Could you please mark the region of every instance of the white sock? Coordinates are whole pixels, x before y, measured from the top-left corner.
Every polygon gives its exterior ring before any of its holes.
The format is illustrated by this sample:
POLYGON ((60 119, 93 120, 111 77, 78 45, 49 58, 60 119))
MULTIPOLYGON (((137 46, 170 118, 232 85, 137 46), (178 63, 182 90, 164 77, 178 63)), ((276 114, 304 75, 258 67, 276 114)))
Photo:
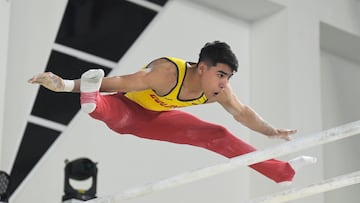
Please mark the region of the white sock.
MULTIPOLYGON (((314 164, 318 161, 317 160, 316 157, 306 156, 300 156, 288 161, 288 162, 295 172, 296 172, 303 167, 307 165, 314 164)), ((292 183, 292 181, 285 181, 278 183, 282 186, 290 186, 292 183)))
MULTIPOLYGON (((92 69, 82 74, 80 84, 80 91, 86 93, 91 93, 99 91, 103 77, 104 77, 104 71, 101 69, 92 69)), ((81 106, 81 110, 86 113, 90 113, 94 111, 96 107, 96 103, 82 103, 81 106)))
POLYGON ((316 157, 306 156, 301 156, 297 157, 293 159, 288 162, 295 171, 296 171, 301 168, 307 165, 316 163, 317 161, 316 157))
POLYGON ((96 108, 96 104, 94 103, 84 103, 82 104, 81 105, 81 110, 86 113, 89 114, 93 112, 96 108))

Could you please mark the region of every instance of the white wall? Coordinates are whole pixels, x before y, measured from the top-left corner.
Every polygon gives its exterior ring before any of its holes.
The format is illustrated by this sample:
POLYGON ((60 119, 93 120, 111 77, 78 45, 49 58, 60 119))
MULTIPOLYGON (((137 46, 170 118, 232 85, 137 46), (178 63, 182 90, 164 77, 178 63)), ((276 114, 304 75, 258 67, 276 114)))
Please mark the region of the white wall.
POLYGON ((360 93, 358 88, 360 84, 358 79, 360 76, 360 64, 356 63, 335 55, 329 52, 324 50, 321 54, 322 85, 322 94, 323 100, 322 102, 324 126, 327 128, 334 126, 339 125, 357 120, 360 116, 360 112, 358 105, 360 102, 360 93))
POLYGON ((318 4, 319 8, 317 10, 319 14, 321 21, 325 22, 341 29, 349 32, 355 34, 360 35, 360 25, 359 21, 360 17, 360 2, 357 0, 344 0, 338 1, 340 0, 319 0, 317 4, 318 4))
MULTIPOLYGON (((342 42, 350 36, 354 39, 352 44, 341 43, 335 47, 333 41, 326 41, 327 33, 320 34, 326 39, 322 39, 321 47, 325 48, 321 53, 321 61, 322 115, 324 129, 360 119, 360 113, 358 106, 360 99, 358 88, 359 86, 358 78, 360 77, 360 66, 357 59, 359 58, 354 51, 359 49, 360 31, 360 1, 354 0, 336 1, 332 0, 330 4, 319 9, 320 20, 338 29, 337 35, 333 35, 333 30, 329 29, 330 35, 337 36, 334 38, 329 38, 336 42, 342 42), (337 15, 333 14, 337 11, 337 15), (344 50, 343 52, 338 50, 344 50), (340 55, 332 54, 336 53, 340 55)), ((356 143, 359 143, 359 136, 353 136, 353 137, 333 143, 328 144, 324 146, 324 177, 329 178, 359 170, 360 164, 357 155, 359 151, 356 143)), ((346 198, 346 202, 353 203, 358 202, 360 189, 359 184, 331 192, 325 194, 325 202, 334 203, 342 201, 346 198)))
MULTIPOLYGON (((0 26, 1 24, 0 31, 0 95, 5 95, 6 79, 7 57, 8 41, 9 35, 9 31, 10 9, 10 2, 3 0, 1 1, 0 2, 0 26)), ((0 146, 2 146, 2 140, 4 132, 3 133, 4 114, 0 113, 0 146)), ((4 112, 5 102, 5 98, 1 96, 0 103, 0 112, 4 112)), ((2 153, 3 149, 1 147, 0 152, 0 168, 3 168, 2 161, 2 153)), ((9 170, 5 172, 9 173, 9 170)))
MULTIPOLYGON (((360 99, 360 93, 359 91, 360 83, 359 79, 360 75, 360 64, 345 59, 332 54, 326 51, 322 51, 321 55, 322 85, 322 106, 323 122, 325 127, 335 126, 358 120, 360 117, 360 111, 359 107, 360 99)), ((358 145, 360 141, 360 136, 354 136, 334 143, 330 143, 324 146, 325 159, 325 177, 329 178, 357 171, 360 167, 360 162, 358 156, 360 152, 358 145)), ((326 202, 333 203, 339 202, 346 198, 346 203, 355 203, 359 201, 360 185, 355 185, 325 195, 326 202)))

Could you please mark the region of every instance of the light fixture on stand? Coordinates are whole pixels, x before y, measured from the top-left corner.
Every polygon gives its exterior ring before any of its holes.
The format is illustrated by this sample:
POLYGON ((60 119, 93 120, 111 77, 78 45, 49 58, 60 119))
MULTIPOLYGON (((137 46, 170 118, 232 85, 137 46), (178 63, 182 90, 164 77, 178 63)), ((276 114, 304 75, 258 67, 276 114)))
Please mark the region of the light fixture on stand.
POLYGON ((62 198, 63 203, 68 203, 83 202, 92 199, 96 198, 97 173, 97 164, 87 158, 80 158, 69 162, 67 159, 65 162, 66 164, 65 169, 64 192, 65 193, 62 198), (70 182, 70 180, 83 181, 90 180, 88 179, 92 178, 92 184, 90 188, 84 189, 74 188, 70 182))

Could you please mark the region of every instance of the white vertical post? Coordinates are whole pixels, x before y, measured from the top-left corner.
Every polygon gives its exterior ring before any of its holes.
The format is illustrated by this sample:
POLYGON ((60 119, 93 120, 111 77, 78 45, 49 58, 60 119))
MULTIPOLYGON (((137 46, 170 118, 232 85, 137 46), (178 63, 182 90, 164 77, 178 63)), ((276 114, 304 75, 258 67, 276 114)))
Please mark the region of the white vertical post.
MULTIPOLYGON (((3 133, 4 113, 5 99, 3 95, 5 95, 6 76, 7 62, 8 43, 9 33, 10 11, 10 1, 8 0, 0 0, 0 55, 0 95, 2 95, 0 98, 0 149, 4 149, 3 148, 2 145, 3 133)), ((0 150, 0 168, 3 168, 2 159, 2 151, 0 150)))

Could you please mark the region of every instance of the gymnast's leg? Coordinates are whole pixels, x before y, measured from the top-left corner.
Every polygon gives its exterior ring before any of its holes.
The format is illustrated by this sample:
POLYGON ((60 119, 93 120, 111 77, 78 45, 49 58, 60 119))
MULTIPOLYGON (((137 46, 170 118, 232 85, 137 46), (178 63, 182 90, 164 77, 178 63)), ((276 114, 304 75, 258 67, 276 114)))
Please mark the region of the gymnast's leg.
MULTIPOLYGON (((121 94, 101 96, 97 93, 97 107, 90 115, 94 118, 105 122, 108 127, 117 132, 123 134, 132 134, 139 137, 149 139, 164 141, 181 144, 186 144, 204 148, 230 158, 254 151, 255 149, 230 133, 230 132, 221 126, 202 121, 190 114, 181 111, 155 112, 144 109, 128 99, 121 94)), ((265 161, 249 166, 276 182, 291 181, 295 172, 287 162, 272 159, 265 161)))

